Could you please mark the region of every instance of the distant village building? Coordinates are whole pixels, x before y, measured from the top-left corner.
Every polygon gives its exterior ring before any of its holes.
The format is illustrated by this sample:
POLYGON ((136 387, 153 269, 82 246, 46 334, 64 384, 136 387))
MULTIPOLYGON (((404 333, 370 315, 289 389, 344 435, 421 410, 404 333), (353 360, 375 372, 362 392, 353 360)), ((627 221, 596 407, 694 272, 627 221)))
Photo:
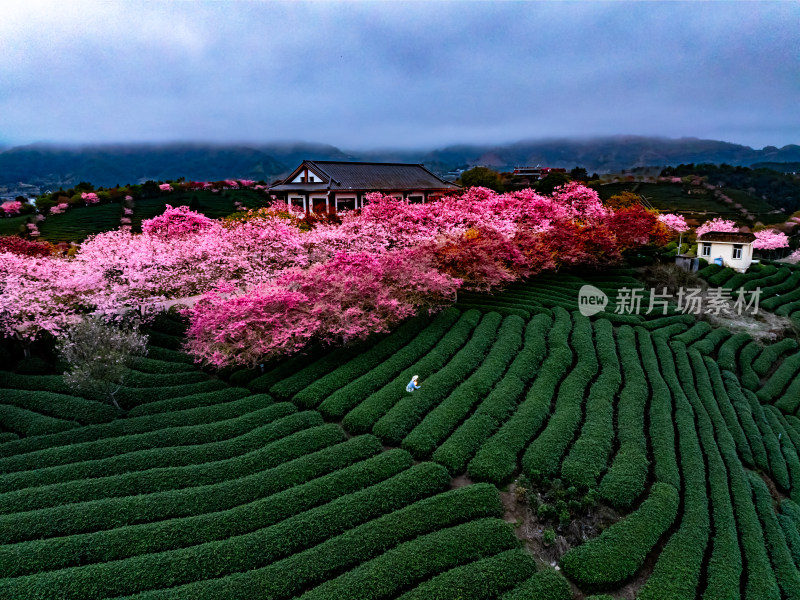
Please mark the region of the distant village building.
POLYGON ((523 177, 527 177, 539 180, 542 179, 552 172, 557 172, 566 173, 566 169, 562 168, 556 168, 540 167, 515 167, 512 175, 523 177))
POLYGON ((369 192, 379 192, 412 202, 423 203, 439 198, 444 194, 460 190, 459 186, 439 178, 420 164, 323 161, 306 160, 288 176, 270 187, 269 192, 276 198, 305 211, 323 213, 364 207, 365 197, 369 192))
POLYGON ((732 268, 740 272, 745 272, 753 261, 753 243, 756 238, 753 233, 730 232, 707 232, 698 237, 698 256, 709 262, 732 268))

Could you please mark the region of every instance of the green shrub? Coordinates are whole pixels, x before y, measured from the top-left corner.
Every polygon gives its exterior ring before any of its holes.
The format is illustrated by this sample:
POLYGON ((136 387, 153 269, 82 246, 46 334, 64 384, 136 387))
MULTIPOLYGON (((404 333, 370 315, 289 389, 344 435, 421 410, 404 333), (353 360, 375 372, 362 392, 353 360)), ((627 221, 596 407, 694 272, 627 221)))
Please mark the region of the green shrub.
POLYGON ((690 347, 706 355, 712 355, 719 345, 720 345, 732 335, 730 331, 724 328, 714 328, 710 333, 701 340, 694 342, 690 347))
POLYGON ((153 374, 182 373, 186 373, 195 371, 195 367, 189 363, 163 360, 159 360, 151 357, 137 357, 132 364, 131 368, 144 373, 153 374))
POLYGON ((708 333, 711 332, 712 328, 710 324, 704 321, 698 321, 685 332, 674 337, 674 340, 682 343, 688 346, 699 340, 708 333))
POLYGON ((8 389, 1 389, 0 394, 0 400, 4 404, 11 405, 60 419, 77 422, 83 424, 93 424, 109 422, 116 417, 117 410, 110 405, 74 396, 43 391, 35 391, 8 389))
POLYGON ((300 406, 306 408, 314 408, 328 396, 376 368, 401 350, 410 343, 420 334, 427 323, 427 319, 417 317, 411 319, 403 324, 391 334, 366 351, 330 373, 308 385, 293 396, 292 400, 300 406))
POLYGON ((167 350, 180 351, 183 346, 183 338, 181 337, 161 332, 148 327, 142 328, 142 332, 148 336, 148 346, 156 346, 167 350))
POLYGON ((722 345, 718 353, 717 363, 721 369, 724 369, 735 373, 737 369, 736 355, 744 345, 751 341, 751 337, 745 332, 735 334, 726 340, 722 345))
POLYGON ((644 426, 645 406, 650 393, 638 353, 634 331, 626 326, 618 330, 617 337, 624 383, 619 396, 617 421, 619 448, 608 471, 602 480, 599 488, 602 497, 616 507, 629 507, 644 491, 649 464, 644 426))
POLYGON ((147 358, 152 359, 183 364, 194 365, 194 359, 189 355, 185 353, 155 346, 149 346, 148 349, 147 358))
POLYGON ((761 347, 755 342, 751 342, 743 347, 740 353, 738 362, 741 381, 744 386, 751 390, 757 390, 760 386, 760 381, 758 376, 753 369, 752 365, 757 354, 761 351, 761 347))
POLYGON ((265 524, 273 526, 265 528, 257 521, 251 520, 254 531, 223 539, 163 552, 143 554, 118 561, 113 561, 60 571, 40 574, 34 578, 18 578, 4 590, 0 582, 0 595, 7 592, 20 597, 35 596, 40 589, 56 594, 60 590, 79 589, 84 597, 105 597, 131 593, 146 589, 165 587, 206 579, 211 572, 219 577, 269 564, 342 534, 367 521, 399 509, 445 489, 449 481, 446 471, 437 465, 427 463, 411 468, 373 486, 347 494, 349 488, 325 491, 322 498, 290 490, 282 494, 282 503, 271 502, 268 511, 262 512, 265 524), (309 508, 326 500, 331 502, 305 512, 309 508))
POLYGON ((574 323, 571 342, 571 347, 575 350, 577 361, 559 388, 553 413, 548 420, 543 431, 532 441, 523 456, 522 465, 524 472, 531 478, 550 477, 558 473, 564 453, 574 437, 583 416, 583 406, 588 386, 598 372, 598 363, 592 338, 592 327, 589 319, 576 313, 573 317, 574 323))
MULTIPOLYGON (((61 433, 18 440, 0 449, 0 472, 47 466, 54 463, 45 458, 51 448, 72 445, 71 451, 80 450, 77 444, 130 435, 134 442, 144 439, 154 439, 154 436, 140 438, 133 435, 163 430, 159 436, 167 439, 161 445, 182 445, 202 442, 203 436, 211 433, 217 435, 212 424, 239 417, 273 404, 269 395, 259 394, 212 406, 206 406, 167 413, 115 420, 107 424, 84 426, 61 433), (165 436, 167 429, 173 430, 165 436), (170 439, 171 433, 176 435, 170 439)), ((58 449, 51 451, 62 455, 64 450, 58 449)), ((98 456, 88 453, 89 458, 98 456)))
POLYGON ((753 363, 753 370, 760 376, 764 376, 773 366, 777 364, 781 356, 786 353, 796 350, 798 346, 798 342, 791 338, 784 338, 783 340, 765 347, 764 348, 753 363))
POLYGON ((632 577, 642 566, 647 556, 663 534, 671 527, 676 518, 679 505, 679 494, 673 486, 662 483, 654 483, 650 494, 637 510, 605 530, 602 534, 567 552, 561 560, 565 573, 580 585, 590 589, 615 587, 632 577))
POLYGON ((11 432, 0 432, 0 444, 12 441, 19 440, 19 436, 16 434, 11 432))
POLYGON ((124 387, 117 393, 116 397, 121 406, 127 410, 146 403, 216 391, 228 387, 225 383, 219 380, 209 379, 209 380, 186 384, 161 387, 139 388, 124 387))
POLYGON ((355 508, 363 512, 363 519, 394 506, 402 495, 420 493, 420 485, 433 480, 407 470, 411 465, 411 456, 396 448, 285 490, 221 511, 116 528, 110 530, 21 543, 10 546, 0 546, 0 574, 9 577, 88 564, 115 561, 135 556, 185 548, 217 540, 224 540, 270 527, 270 539, 275 539, 273 534, 284 535, 297 530, 297 525, 311 523, 305 535, 324 524, 327 534, 335 533, 334 520, 352 514, 355 508), (341 502, 331 502, 340 497, 346 497, 344 509, 341 502), (363 498, 371 499, 370 506, 363 507, 363 498), (396 483, 409 487, 405 490, 396 490, 396 483), (405 477, 394 477, 402 472, 405 477), (361 502, 355 501, 360 494, 361 502))
POLYGON ((717 274, 723 270, 723 266, 713 263, 697 271, 697 275, 707 280, 712 276, 717 274))
POLYGON ((341 439, 335 425, 322 426, 318 413, 306 412, 293 414, 262 426, 244 435, 218 443, 184 447, 171 452, 165 449, 158 449, 166 457, 165 464, 170 465, 170 458, 176 462, 177 466, 147 468, 149 459, 157 464, 160 459, 153 458, 153 452, 138 453, 127 461, 127 465, 136 470, 98 478, 73 480, 46 486, 7 492, 1 495, 0 513, 24 512, 74 503, 138 494, 153 493, 172 489, 206 485, 229 479, 232 473, 241 476, 252 473, 257 467, 257 461, 264 461, 264 465, 274 465, 285 460, 284 456, 292 456, 291 445, 296 444, 300 447, 314 446, 309 438, 314 435, 320 436, 320 444, 329 445, 341 439))
MULTIPOLYGON (((229 403, 251 395, 250 391, 245 388, 224 388, 216 391, 171 398, 140 405, 129 411, 128 416, 133 418, 164 413, 168 413, 206 406, 229 403)), ((265 393, 261 396, 269 398, 265 393)))
POLYGON ((707 280, 710 285, 714 287, 720 287, 726 284, 726 282, 736 275, 736 271, 729 267, 725 267, 714 274, 709 276, 707 280))
POLYGON ((481 363, 495 338, 502 319, 498 313, 489 313, 483 317, 472 337, 445 367, 426 378, 422 375, 422 389, 407 395, 391 408, 375 425, 372 431, 388 445, 398 445, 405 436, 421 421, 431 408, 439 403, 481 363))
POLYGON ((760 401, 766 403, 772 403, 794 380, 800 372, 800 352, 797 352, 782 361, 780 365, 774 372, 761 389, 757 391, 757 396, 760 401))
MULTIPOLYGON (((447 309, 439 314, 433 322, 406 345, 373 369, 335 391, 319 405, 320 412, 328 418, 339 419, 368 396, 394 380, 397 376, 434 348, 444 335, 457 321, 461 313, 455 309, 447 309)), ((354 360, 347 364, 328 376, 329 378, 343 370, 346 382, 353 377, 354 360)))
MULTIPOLYGON (((55 433, 78 427, 78 423, 74 421, 68 421, 47 416, 15 406, 0 403, 0 422, 3 428, 21 436, 37 436, 55 433)), ((10 446, 15 442, 9 442, 2 447, 10 446)))
POLYGON ((503 552, 495 556, 457 567, 434 577, 401 596, 398 600, 432 600, 453 598, 456 589, 471 600, 493 600, 505 591, 522 582, 534 574, 536 567, 532 556, 522 549, 515 549, 503 552))
POLYGON ((468 475, 475 480, 499 483, 509 480, 517 466, 517 457, 536 434, 549 413, 551 401, 557 386, 572 364, 572 352, 569 347, 568 340, 572 325, 571 315, 561 308, 554 309, 555 322, 549 333, 548 339, 549 353, 524 400, 500 429, 484 443, 478 452, 468 465, 468 475))
POLYGON ((511 362, 519 351, 522 341, 524 322, 521 318, 512 316, 504 319, 494 344, 478 369, 430 412, 403 440, 402 446, 409 451, 418 459, 427 458, 473 409, 475 405, 488 395, 496 383, 502 378, 511 362))
POLYGON ((763 439, 754 418, 752 409, 742 390, 738 379, 730 372, 721 372, 727 394, 737 415, 752 453, 753 460, 752 464, 765 471, 769 471, 769 463, 763 439))
MULTIPOLYGON (((233 435, 223 439, 211 438, 205 443, 184 446, 160 447, 109 455, 105 458, 96 458, 49 467, 9 473, 0 479, 0 491, 4 493, 25 488, 36 488, 27 490, 27 494, 47 493, 53 489, 45 490, 37 487, 78 480, 103 478, 112 475, 155 468, 203 463, 224 456, 224 447, 229 447, 231 452, 244 453, 246 448, 259 440, 257 430, 274 421, 295 413, 293 405, 285 402, 253 412, 237 421, 238 429, 233 431, 233 435)), ((69 453, 70 446, 60 448, 65 453, 69 453)), ((81 459, 80 454, 72 459, 81 459)), ((1 506, 0 512, 7 512, 1 506)))
POLYGON ((344 583, 354 583, 354 578, 366 571, 382 579, 387 571, 395 572, 389 583, 406 576, 405 559, 427 562, 428 556, 441 556, 439 564, 429 563, 428 568, 443 569, 442 561, 454 555, 464 560, 515 547, 516 542, 508 525, 496 519, 480 519, 484 517, 501 515, 503 511, 495 488, 485 485, 473 485, 436 495, 359 526, 312 548, 262 568, 223 577, 141 594, 140 600, 176 598, 202 598, 206 600, 249 600, 256 596, 276 598, 290 598, 317 584, 327 580, 338 588, 344 583), (378 573, 373 568, 385 566, 388 570, 378 573), (365 569, 349 571, 363 562, 365 569), (329 579, 347 571, 343 579, 329 579), (393 546, 400 552, 385 551, 393 546), (412 539, 410 545, 401 543, 412 539), (480 543, 471 550, 467 547, 480 543))
POLYGON ((481 313, 476 310, 471 310, 464 313, 452 328, 428 354, 415 364, 404 371, 394 380, 370 395, 348 413, 343 420, 343 426, 349 431, 360 433, 370 431, 377 421, 382 417, 402 398, 406 395, 405 387, 413 374, 433 373, 443 368, 448 362, 470 338, 481 317, 481 313))
MULTIPOLYGON (((754 465, 754 459, 753 452, 744 430, 738 418, 733 405, 733 401, 729 398, 723 382, 720 370, 716 362, 707 356, 702 358, 711 383, 711 389, 707 392, 712 393, 711 397, 717 399, 714 403, 714 410, 718 410, 725 422, 727 428, 735 443, 738 453, 747 464, 754 465)), ((694 352, 690 352, 695 371, 704 373, 703 366, 699 364, 700 356, 694 352)))

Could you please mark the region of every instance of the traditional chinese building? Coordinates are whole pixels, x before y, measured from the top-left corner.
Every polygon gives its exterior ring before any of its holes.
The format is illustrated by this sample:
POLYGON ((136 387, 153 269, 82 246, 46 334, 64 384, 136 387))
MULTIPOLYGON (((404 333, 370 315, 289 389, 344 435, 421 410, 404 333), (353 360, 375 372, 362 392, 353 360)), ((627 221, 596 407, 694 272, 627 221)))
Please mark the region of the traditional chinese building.
POLYGON ((270 194, 307 212, 333 212, 364 207, 365 195, 371 192, 377 192, 414 202, 422 203, 436 199, 447 193, 459 190, 459 186, 442 180, 420 164, 319 161, 304 160, 289 176, 269 187, 270 194))
POLYGON ((707 232, 698 237, 698 256, 705 259, 710 263, 715 263, 732 268, 740 272, 745 272, 752 263, 753 249, 753 243, 756 239, 754 234, 737 232, 707 232))

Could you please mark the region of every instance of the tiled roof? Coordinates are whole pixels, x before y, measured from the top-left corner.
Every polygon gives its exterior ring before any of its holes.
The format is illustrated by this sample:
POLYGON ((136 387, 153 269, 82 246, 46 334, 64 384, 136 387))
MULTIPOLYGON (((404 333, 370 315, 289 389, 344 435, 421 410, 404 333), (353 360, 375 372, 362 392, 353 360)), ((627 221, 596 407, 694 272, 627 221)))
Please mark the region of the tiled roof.
POLYGON ((751 243, 756 239, 755 235, 751 233, 733 232, 712 232, 703 233, 698 239, 704 242, 721 242, 743 244, 751 243))
MULTIPOLYGON (((376 163, 321 161, 304 161, 309 167, 323 175, 330 183, 330 189, 335 190, 459 190, 457 185, 444 181, 419 164, 395 163, 376 163)), ((285 180, 271 188, 277 191, 288 191, 294 189, 327 188, 327 186, 313 183, 305 184, 293 184, 285 180)))

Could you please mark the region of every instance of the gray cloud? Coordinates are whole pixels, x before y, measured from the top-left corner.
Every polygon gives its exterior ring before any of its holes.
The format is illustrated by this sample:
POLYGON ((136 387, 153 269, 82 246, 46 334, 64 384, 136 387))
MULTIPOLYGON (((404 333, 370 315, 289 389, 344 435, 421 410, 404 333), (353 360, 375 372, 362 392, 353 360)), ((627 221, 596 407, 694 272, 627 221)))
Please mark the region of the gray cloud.
POLYGON ((756 146, 800 143, 800 35, 796 26, 800 12, 797 3, 689 3, 387 2, 337 3, 195 2, 39 3, 27 1, 9 9, 0 22, 0 142, 235 141, 303 140, 327 142, 345 147, 421 147, 463 142, 486 143, 538 137, 625 134, 710 137, 756 146))

